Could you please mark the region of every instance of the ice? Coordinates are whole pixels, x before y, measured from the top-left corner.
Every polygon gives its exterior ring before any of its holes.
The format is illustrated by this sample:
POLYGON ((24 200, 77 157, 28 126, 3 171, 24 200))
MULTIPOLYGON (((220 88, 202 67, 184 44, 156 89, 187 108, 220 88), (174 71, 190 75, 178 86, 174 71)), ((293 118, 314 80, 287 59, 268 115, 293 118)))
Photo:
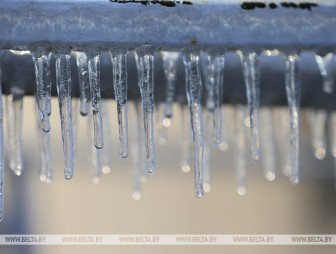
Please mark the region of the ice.
POLYGON ((251 52, 240 52, 246 89, 247 102, 249 110, 250 119, 251 137, 251 155, 252 159, 256 161, 259 160, 260 152, 259 124, 259 117, 260 95, 259 72, 259 65, 258 54, 255 52, 251 52))
POLYGON ((63 143, 64 161, 64 175, 66 179, 71 179, 73 176, 73 132, 72 119, 71 84, 70 53, 59 51, 61 52, 56 53, 56 78, 59 107, 61 123, 62 139, 63 143))
POLYGON ((38 106, 40 113, 41 127, 44 132, 50 132, 50 127, 49 116, 51 112, 51 89, 50 66, 50 52, 48 48, 42 47, 37 47, 32 53, 33 60, 35 68, 36 84, 37 88, 36 91, 36 95, 38 106))
POLYGON ((74 52, 75 57, 76 59, 78 71, 79 84, 80 100, 80 114, 84 116, 88 114, 90 101, 91 101, 90 88, 89 79, 88 64, 86 54, 83 52, 74 52))
POLYGON ((286 89, 288 105, 290 116, 290 134, 289 132, 290 139, 290 167, 291 171, 290 176, 290 181, 295 184, 299 182, 299 139, 300 141, 299 133, 300 121, 299 117, 300 95, 300 77, 299 60, 299 56, 295 54, 287 54, 285 74, 286 89))
POLYGON ((99 53, 89 51, 86 53, 88 64, 89 79, 91 99, 92 105, 93 116, 94 132, 94 144, 97 149, 102 149, 104 141, 103 136, 103 122, 101 114, 101 104, 100 81, 100 57, 99 53))
POLYGON ((177 77, 177 61, 179 58, 179 52, 175 51, 161 51, 161 53, 163 61, 163 67, 166 80, 166 91, 165 108, 164 113, 165 117, 169 119, 170 118, 172 117, 172 105, 174 98, 175 89, 177 77))
POLYGON ((194 153, 195 179, 195 193, 197 197, 202 197, 204 193, 203 192, 203 156, 204 150, 202 108, 201 104, 202 92, 202 82, 199 64, 199 53, 196 51, 185 51, 183 54, 183 60, 185 67, 186 85, 186 89, 190 114, 192 137, 193 135, 194 153))
POLYGON ((10 93, 7 97, 7 101, 6 105, 8 118, 7 121, 7 128, 9 147, 8 151, 9 153, 9 166, 12 171, 17 175, 22 175, 23 163, 22 138, 22 128, 23 106, 23 99, 24 91, 16 87, 12 87, 10 93))
POLYGON ((260 112, 261 116, 261 144, 262 160, 263 170, 265 178, 269 181, 273 181, 275 178, 276 174, 275 151, 275 144, 273 126, 273 118, 272 109, 269 107, 262 107, 260 112))
POLYGON ((225 61, 224 54, 219 52, 204 52, 203 63, 203 68, 205 75, 205 85, 207 93, 207 98, 206 102, 207 104, 207 108, 213 115, 213 141, 215 145, 220 145, 222 141, 222 114, 223 92, 224 70, 224 65, 225 61))
POLYGON ((144 118, 145 141, 146 153, 146 168, 149 174, 154 173, 155 167, 155 157, 154 134, 154 95, 154 56, 153 49, 150 47, 144 46, 137 49, 135 55, 136 59, 139 78, 139 83, 141 95, 144 118))
POLYGON ((108 174, 111 172, 112 166, 112 138, 111 133, 112 135, 112 130, 109 117, 109 112, 108 101, 106 100, 102 100, 102 116, 104 120, 104 130, 103 128, 104 134, 104 146, 102 150, 101 148, 101 161, 102 171, 104 174, 108 174))
POLYGON ((326 127, 327 115, 327 111, 323 110, 324 109, 320 109, 318 110, 311 110, 309 116, 310 114, 310 120, 312 145, 314 150, 314 154, 317 159, 321 160, 325 158, 326 154, 326 133, 325 131, 326 127))
POLYGON ((116 100, 117 104, 118 120, 119 131, 120 153, 119 151, 121 157, 124 158, 128 157, 129 150, 128 143, 128 118, 127 95, 127 91, 128 87, 127 80, 127 57, 126 53, 127 53, 126 49, 115 49, 111 51, 111 57, 113 73, 113 82, 116 100))
POLYGON ((234 109, 234 113, 235 117, 234 119, 235 131, 235 137, 236 141, 232 143, 234 147, 235 166, 235 170, 237 185, 237 193, 240 195, 245 195, 247 190, 247 186, 246 153, 246 140, 244 120, 245 118, 245 111, 246 111, 245 107, 241 105, 237 105, 234 109))
POLYGON ((315 57, 316 62, 323 79, 323 91, 327 93, 332 93, 334 88, 334 81, 331 68, 333 64, 332 63, 333 59, 333 55, 331 52, 323 57, 319 55, 316 54, 315 57))

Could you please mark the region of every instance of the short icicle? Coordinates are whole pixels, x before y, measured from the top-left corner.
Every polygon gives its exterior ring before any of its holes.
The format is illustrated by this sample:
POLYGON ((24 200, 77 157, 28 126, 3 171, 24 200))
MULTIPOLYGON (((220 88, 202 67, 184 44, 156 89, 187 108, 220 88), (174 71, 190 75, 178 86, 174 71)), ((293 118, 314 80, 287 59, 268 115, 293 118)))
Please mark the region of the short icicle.
POLYGON ((50 126, 49 117, 51 109, 51 89, 50 66, 50 52, 48 48, 44 47, 38 47, 32 51, 32 55, 35 68, 36 84, 37 89, 36 90, 36 96, 38 105, 38 109, 40 113, 41 127, 44 132, 50 132, 50 126))
POLYGON ((78 71, 79 84, 80 100, 80 112, 82 116, 86 116, 88 114, 90 105, 91 98, 90 91, 89 77, 88 66, 87 57, 85 53, 83 52, 74 52, 74 53, 76 60, 78 71))
POLYGON ((315 54, 315 60, 317 64, 321 75, 322 75, 323 81, 323 91, 326 93, 332 93, 334 89, 334 81, 331 68, 333 64, 332 65, 333 57, 334 56, 331 52, 323 57, 317 54, 315 54))
POLYGON ((203 164, 204 144, 203 129, 202 108, 201 104, 202 90, 202 82, 200 69, 199 64, 199 52, 192 50, 183 52, 183 61, 185 66, 186 86, 186 90, 188 102, 190 113, 191 127, 193 139, 194 149, 195 182, 195 195, 198 197, 202 197, 204 193, 203 188, 203 164))

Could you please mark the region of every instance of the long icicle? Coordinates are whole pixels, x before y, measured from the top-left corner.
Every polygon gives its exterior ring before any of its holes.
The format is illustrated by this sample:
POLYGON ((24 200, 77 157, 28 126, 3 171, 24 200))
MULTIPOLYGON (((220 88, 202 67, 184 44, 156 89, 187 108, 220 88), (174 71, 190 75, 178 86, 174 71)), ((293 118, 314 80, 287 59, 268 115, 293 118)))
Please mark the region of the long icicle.
POLYGON ((36 96, 38 105, 38 109, 40 113, 41 127, 44 132, 50 132, 50 126, 49 117, 51 109, 51 90, 50 67, 50 52, 48 48, 42 47, 37 47, 36 50, 32 51, 32 55, 34 63, 35 68, 36 84, 37 87, 36 92, 36 96))
POLYGON ((203 155, 204 151, 203 130, 202 108, 201 104, 202 90, 202 82, 200 73, 199 62, 199 53, 195 51, 189 52, 184 52, 183 57, 183 61, 185 66, 186 80, 186 89, 191 121, 191 128, 193 137, 194 149, 194 155, 195 177, 195 193, 197 197, 202 197, 204 193, 203 190, 203 155))
POLYGON ((86 54, 83 52, 74 52, 75 57, 76 59, 78 71, 79 84, 80 100, 80 112, 82 116, 86 116, 88 114, 89 110, 89 105, 91 100, 90 89, 89 79, 88 64, 86 54))
POLYGON ((139 81, 142 103, 144 118, 145 141, 146 153, 146 169, 150 174, 154 173, 155 167, 155 157, 154 134, 154 55, 152 49, 145 46, 137 49, 135 54, 137 62, 137 66, 139 77, 139 81))
POLYGON ((247 190, 247 183, 246 160, 246 140, 244 120, 245 118, 245 107, 241 105, 237 105, 234 109, 235 133, 236 140, 233 144, 235 149, 234 148, 235 156, 235 171, 237 183, 237 193, 240 195, 245 195, 247 190))
POLYGON ((299 139, 300 141, 299 133, 300 121, 299 117, 300 95, 300 80, 299 57, 297 54, 288 54, 286 61, 286 70, 285 74, 286 88, 287 97, 290 116, 290 166, 291 170, 290 177, 290 181, 296 185, 299 181, 299 139))
POLYGON ((113 73, 113 82, 115 94, 117 105, 118 121, 119 131, 119 137, 120 147, 119 149, 120 157, 124 158, 128 157, 129 152, 128 139, 128 118, 127 95, 128 86, 127 79, 127 54, 126 56, 127 50, 125 49, 115 49, 111 51, 111 57, 113 73))
MULTIPOLYGON (((3 122, 3 114, 2 87, 2 77, 1 62, 0 65, 0 222, 3 218, 4 214, 4 209, 3 192, 4 172, 4 143, 3 122)), ((2 53, 0 50, 0 60, 1 58, 2 53)))
POLYGON ((173 113, 172 106, 172 105, 174 98, 175 89, 177 76, 177 61, 179 57, 179 52, 175 51, 161 51, 162 58, 163 62, 163 67, 166 80, 167 84, 166 85, 166 92, 165 107, 164 112, 165 118, 171 118, 173 113))
POLYGON ((94 144, 97 149, 102 149, 104 141, 103 136, 103 122, 101 114, 101 103, 100 80, 100 57, 99 53, 92 52, 86 53, 88 61, 89 81, 92 106, 93 117, 94 131, 94 144))
POLYGON ((60 52, 56 54, 56 79, 58 96, 61 125, 62 136, 64 157, 64 174, 65 178, 69 180, 73 177, 73 137, 72 114, 71 87, 71 80, 70 57, 70 53, 60 52))
POLYGON ((242 64, 243 70, 246 89, 247 102, 248 104, 250 117, 251 139, 251 156, 253 160, 257 161, 259 160, 260 152, 259 124, 259 117, 260 95, 259 72, 259 67, 258 54, 255 52, 242 52, 240 53, 242 64))
POLYGON ((7 96, 8 116, 7 123, 8 121, 8 133, 9 139, 8 137, 9 145, 9 166, 12 171, 17 175, 22 175, 23 163, 22 138, 22 132, 23 100, 24 91, 15 87, 11 87, 11 94, 7 96))
POLYGON ((222 141, 222 113, 223 91, 224 71, 224 67, 225 61, 224 54, 217 52, 211 52, 205 54, 206 61, 204 67, 206 75, 206 79, 207 101, 207 109, 213 113, 213 143, 216 145, 220 145, 222 141))
POLYGON ((315 56, 315 60, 317 64, 321 75, 322 75, 323 81, 323 91, 326 93, 332 93, 334 89, 334 81, 332 73, 328 68, 331 63, 333 59, 333 55, 334 54, 330 53, 323 57, 320 57, 322 56, 316 54, 315 56))
POLYGON ((112 164, 112 155, 111 157, 112 151, 112 138, 111 133, 112 135, 112 130, 110 122, 109 115, 108 101, 106 100, 102 100, 102 116, 104 120, 104 146, 102 150, 101 151, 101 163, 102 171, 104 174, 108 174, 111 172, 112 164))
POLYGON ((274 180, 276 175, 275 152, 275 145, 273 126, 273 118, 272 109, 268 107, 262 107, 260 112, 261 114, 261 147, 263 155, 262 158, 263 170, 265 178, 269 181, 273 181, 274 180))

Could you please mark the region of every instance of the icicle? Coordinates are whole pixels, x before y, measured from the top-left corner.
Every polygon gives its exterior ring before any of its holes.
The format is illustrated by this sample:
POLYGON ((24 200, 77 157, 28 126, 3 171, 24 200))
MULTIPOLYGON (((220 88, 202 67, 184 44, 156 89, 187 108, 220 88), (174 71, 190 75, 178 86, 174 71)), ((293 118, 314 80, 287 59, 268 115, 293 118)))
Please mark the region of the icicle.
POLYGON ((310 119, 311 131, 312 145, 314 150, 314 154, 317 159, 321 160, 325 158, 326 152, 326 137, 325 132, 327 116, 327 112, 324 110, 314 110, 310 111, 310 119))
POLYGON ((273 125, 273 119, 272 112, 271 108, 267 107, 262 107, 261 110, 261 150, 263 155, 262 158, 263 169, 265 178, 269 181, 273 181, 275 178, 276 174, 275 169, 276 171, 275 156, 274 138, 273 125))
POLYGON ((256 161, 259 160, 260 151, 259 130, 259 112, 260 98, 259 69, 258 54, 255 52, 242 52, 240 53, 242 64, 243 70, 246 89, 247 102, 249 108, 251 132, 251 153, 252 159, 256 161))
POLYGON ((36 113, 37 111, 36 118, 36 131, 39 149, 40 157, 40 170, 39 172, 40 176, 40 180, 43 182, 49 183, 52 181, 53 175, 52 163, 51 156, 52 156, 50 138, 50 132, 47 133, 43 131, 41 131, 41 126, 40 116, 38 108, 38 103, 36 100, 36 113))
MULTIPOLYGON (((3 114, 2 87, 2 77, 1 62, 0 64, 0 222, 3 218, 4 212, 3 192, 4 172, 4 142, 3 123, 3 114)), ((0 50, 0 61, 2 53, 0 50)))
POLYGON ((23 157, 22 150, 22 133, 23 99, 24 91, 16 87, 12 87, 10 92, 12 93, 7 97, 7 110, 8 114, 7 125, 9 148, 9 166, 12 171, 17 175, 21 175, 22 173, 23 164, 22 157, 23 157))
POLYGON ((195 193, 197 197, 203 197, 203 154, 204 150, 203 133, 203 129, 202 108, 201 104, 202 90, 202 82, 200 74, 199 61, 199 54, 196 52, 184 52, 183 57, 183 61, 185 66, 186 80, 186 89, 190 113, 192 136, 193 134, 194 152, 195 180, 195 193))
POLYGON ((290 116, 290 169, 291 167, 290 181, 295 184, 299 182, 299 128, 300 124, 299 119, 300 92, 300 79, 299 60, 299 56, 295 54, 288 54, 286 61, 286 71, 285 75, 286 81, 286 90, 289 110, 290 116))
POLYGON ((93 116, 94 130, 94 144, 98 150, 103 148, 103 123, 101 113, 101 104, 100 81, 100 57, 99 53, 89 52, 86 53, 88 64, 89 79, 91 99, 92 105, 93 116))
POLYGON ((181 116, 181 120, 182 126, 180 129, 181 133, 180 142, 181 152, 180 163, 180 167, 184 173, 189 173, 191 169, 191 153, 192 149, 191 134, 188 128, 189 128, 190 124, 190 114, 188 108, 189 107, 186 107, 181 104, 180 108, 181 108, 180 112, 181 116))
POLYGON ((118 119, 119 131, 120 153, 120 157, 124 158, 128 157, 129 150, 128 143, 128 120, 127 97, 127 91, 128 87, 127 78, 127 62, 126 55, 127 51, 125 50, 115 49, 111 54, 112 67, 113 71, 113 82, 115 94, 117 105, 118 119))
POLYGON ((50 127, 49 116, 51 112, 51 90, 50 67, 50 53, 48 49, 44 47, 37 47, 37 49, 32 52, 33 59, 35 68, 36 84, 37 85, 36 94, 38 104, 38 108, 40 113, 41 127, 44 132, 50 132, 50 127))
POLYGON ((154 173, 155 167, 155 158, 154 135, 154 123, 153 125, 154 117, 154 55, 151 48, 144 46, 145 47, 138 48, 135 55, 136 57, 139 80, 142 102, 144 118, 145 141, 146 151, 146 168, 149 174, 154 173))
POLYGON ((89 75, 88 68, 88 64, 86 54, 83 52, 74 52, 76 59, 78 71, 79 84, 80 98, 80 112, 82 116, 86 116, 88 114, 90 101, 91 101, 90 92, 89 75))
POLYGON ((88 114, 87 121, 87 125, 88 145, 88 156, 89 160, 90 170, 93 176, 93 183, 96 184, 100 182, 101 177, 102 173, 101 154, 102 150, 96 148, 94 143, 93 141, 92 143, 94 134, 93 121, 93 113, 89 111, 88 114))
POLYGON ((102 116, 104 120, 104 146, 102 150, 101 151, 101 161, 102 171, 104 174, 108 174, 111 172, 112 164, 112 138, 111 136, 112 130, 109 119, 109 112, 108 101, 103 99, 102 104, 102 116))
POLYGON ((205 53, 205 64, 203 65, 205 72, 206 76, 206 80, 207 102, 206 100, 208 110, 213 113, 213 141, 215 145, 220 145, 222 141, 222 113, 223 91, 224 70, 224 66, 225 60, 224 55, 220 53, 205 53))
POLYGON ((165 111, 164 113, 166 119, 167 118, 168 119, 172 117, 172 102, 173 104, 175 90, 177 75, 176 76, 177 70, 177 61, 179 57, 179 52, 173 51, 161 51, 161 53, 163 61, 163 66, 165 77, 167 82, 166 87, 165 111))
POLYGON ((72 114, 73 132, 73 157, 74 165, 76 162, 78 145, 78 123, 79 107, 79 102, 78 98, 73 98, 72 101, 72 110, 73 114, 72 114))
POLYGON ((236 142, 234 142, 235 160, 235 170, 237 182, 237 191, 239 195, 245 195, 247 190, 247 183, 246 160, 246 141, 244 121, 245 117, 245 106, 239 105, 234 108, 235 114, 234 112, 235 118, 235 132, 236 142))
POLYGON ((329 68, 328 68, 331 63, 333 59, 333 55, 334 54, 330 53, 323 57, 322 57, 319 55, 315 55, 315 59, 318 66, 320 72, 323 78, 323 91, 327 93, 332 93, 333 91, 334 86, 334 82, 331 69, 329 72, 329 68))
POLYGON ((70 54, 61 52, 56 54, 56 78, 59 106, 60 115, 63 146, 64 157, 64 175, 66 179, 71 179, 73 176, 73 138, 72 115, 71 92, 71 83, 70 54))
POLYGON ((132 195, 133 199, 138 200, 142 197, 142 179, 144 176, 144 172, 146 171, 145 166, 145 161, 142 159, 145 158, 144 145, 144 141, 141 136, 143 132, 140 127, 142 125, 141 112, 141 106, 139 102, 134 102, 130 105, 133 105, 133 110, 135 117, 133 122, 131 132, 132 130, 132 141, 131 152, 132 164, 133 190, 132 195))

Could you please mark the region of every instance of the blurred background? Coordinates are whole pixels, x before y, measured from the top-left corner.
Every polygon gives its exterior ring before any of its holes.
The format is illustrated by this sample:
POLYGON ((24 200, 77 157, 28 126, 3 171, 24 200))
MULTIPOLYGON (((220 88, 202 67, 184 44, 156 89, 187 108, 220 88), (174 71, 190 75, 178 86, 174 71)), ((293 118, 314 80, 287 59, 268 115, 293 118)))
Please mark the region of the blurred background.
MULTIPOLYGON (((234 169, 234 135, 232 131, 232 108, 228 107, 226 121, 228 127, 229 147, 225 152, 211 146, 211 162, 212 170, 211 191, 202 198, 195 198, 193 190, 194 185, 193 169, 187 174, 180 169, 180 146, 182 122, 180 108, 175 104, 174 114, 165 145, 160 145, 156 134, 156 154, 157 170, 154 175, 149 176, 143 187, 142 198, 136 201, 132 197, 132 159, 121 159, 118 154, 119 148, 116 107, 114 101, 109 101, 104 105, 108 110, 112 142, 112 165, 110 174, 103 176, 99 184, 93 184, 88 159, 88 149, 87 120, 78 114, 75 169, 74 180, 66 181, 63 176, 63 157, 57 99, 53 99, 51 121, 52 160, 54 168, 54 179, 50 184, 42 183, 39 179, 39 154, 36 136, 35 109, 35 100, 27 95, 24 99, 23 126, 24 168, 22 176, 15 176, 7 167, 5 175, 5 216, 0 225, 0 234, 336 234, 336 200, 333 157, 328 152, 324 161, 315 159, 310 142, 309 126, 303 111, 301 125, 301 177, 299 185, 293 186, 281 171, 281 149, 277 146, 276 160, 277 164, 276 179, 272 182, 266 181, 263 175, 260 163, 252 162, 247 154, 248 179, 246 196, 237 195, 234 169)), ((218 246, 109 246, 75 246, 0 246, 0 253, 91 253, 95 251, 102 253, 172 253, 204 253, 221 253, 225 250, 236 253, 267 253, 271 251, 275 253, 305 253, 309 252, 332 253, 333 247, 247 246, 238 247, 218 246)), ((134 110, 130 104, 130 131, 138 126, 134 119, 134 110)), ((130 138, 130 153, 134 141, 130 138)), ((280 126, 275 126, 275 132, 279 130, 280 126)))

